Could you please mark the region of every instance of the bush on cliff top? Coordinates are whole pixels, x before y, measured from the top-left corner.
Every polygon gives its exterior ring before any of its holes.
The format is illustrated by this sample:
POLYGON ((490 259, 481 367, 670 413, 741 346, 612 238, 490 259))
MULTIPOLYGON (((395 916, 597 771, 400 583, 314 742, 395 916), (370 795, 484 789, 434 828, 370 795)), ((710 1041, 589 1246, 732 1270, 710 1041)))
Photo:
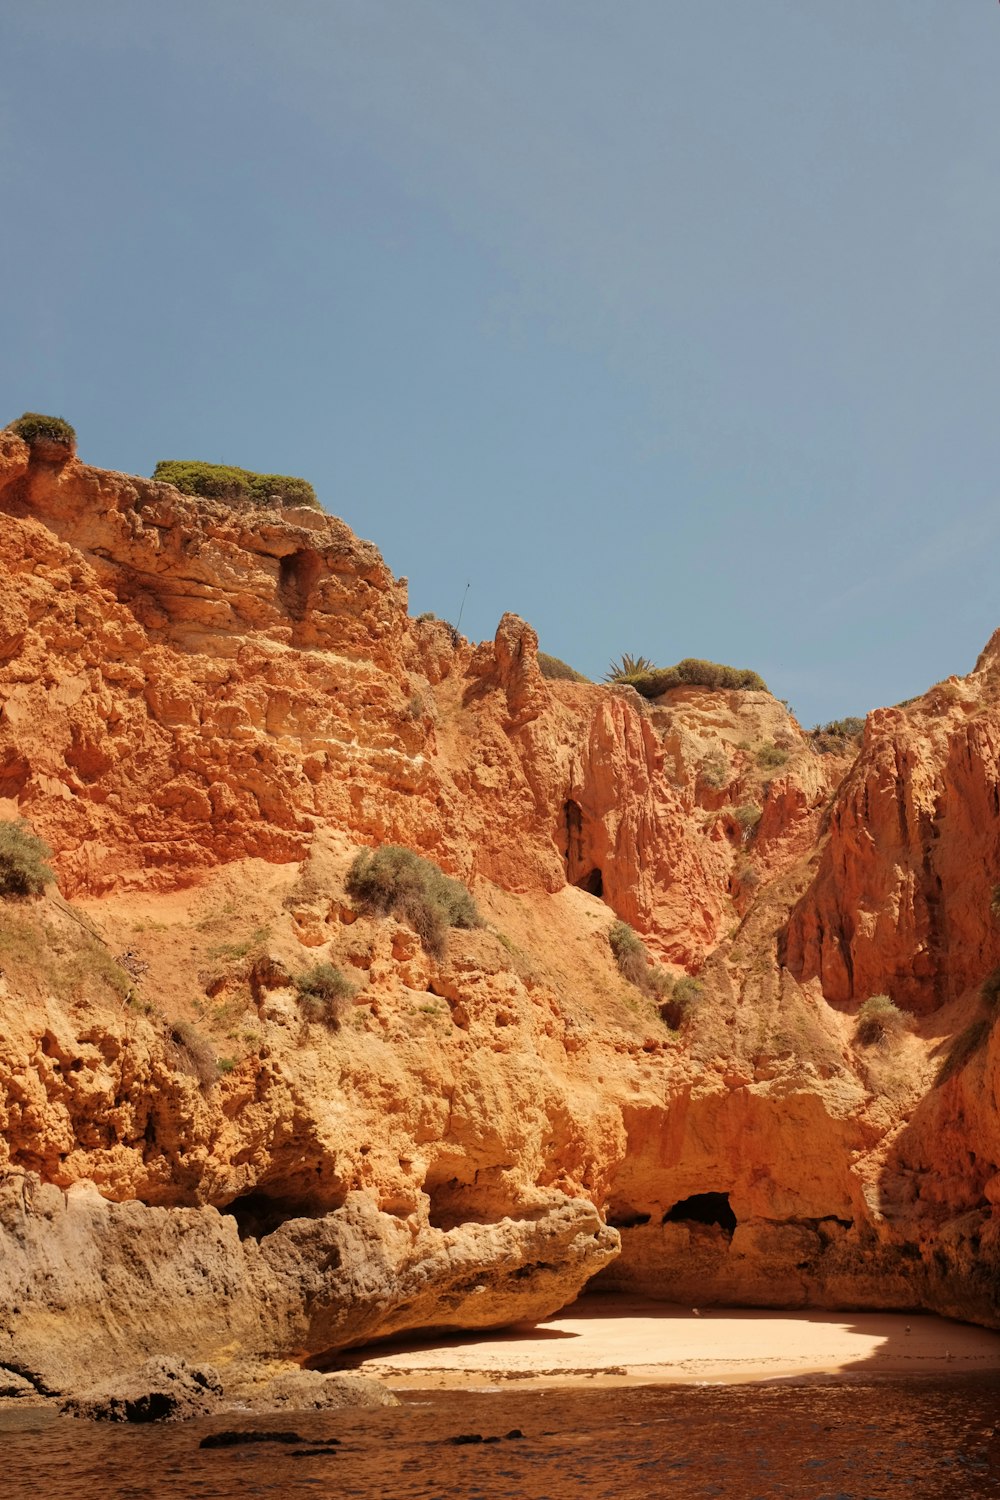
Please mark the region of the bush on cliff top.
POLYGON ((157 463, 152 478, 171 484, 184 493, 227 502, 242 502, 262 506, 276 503, 284 507, 307 506, 317 510, 321 508, 312 485, 304 479, 281 475, 257 473, 234 467, 195 461, 168 460, 157 463))
POLYGON ((425 949, 435 957, 443 956, 449 928, 476 928, 483 925, 471 894, 463 883, 444 874, 437 865, 403 846, 385 845, 375 851, 361 850, 352 863, 345 884, 346 892, 364 910, 376 915, 394 915, 416 931, 425 949))
POLYGON ((537 657, 540 670, 543 677, 550 680, 564 680, 582 683, 588 683, 589 679, 560 659, 539 650, 537 657))
POLYGON ((650 699, 658 697, 673 688, 688 686, 704 687, 713 690, 768 691, 766 684, 759 674, 749 669, 740 669, 700 659, 685 659, 668 668, 657 668, 646 657, 624 654, 619 663, 612 663, 604 680, 612 684, 631 685, 643 696, 650 699))
POLYGON ((46 862, 53 852, 33 833, 25 822, 0 821, 0 897, 22 897, 41 894, 46 884, 53 881, 55 877, 46 862))
POLYGON ((816 725, 809 732, 813 749, 820 754, 836 753, 841 754, 846 751, 850 742, 859 738, 864 730, 865 719, 854 716, 849 716, 842 719, 830 721, 824 725, 816 725))
POLYGON ((8 430, 13 431, 25 441, 32 444, 38 441, 47 441, 72 447, 76 440, 75 429, 62 418, 27 411, 17 420, 9 424, 8 430))

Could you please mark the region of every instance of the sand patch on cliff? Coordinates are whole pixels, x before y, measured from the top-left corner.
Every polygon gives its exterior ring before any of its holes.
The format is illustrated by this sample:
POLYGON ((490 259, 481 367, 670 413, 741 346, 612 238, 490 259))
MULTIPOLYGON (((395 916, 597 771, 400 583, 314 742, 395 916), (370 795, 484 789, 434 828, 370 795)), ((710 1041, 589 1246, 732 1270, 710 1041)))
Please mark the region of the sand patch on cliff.
POLYGON ((381 1348, 350 1361, 359 1369, 398 1388, 422 1389, 445 1386, 566 1384, 731 1383, 830 1376, 935 1375, 1000 1370, 1000 1334, 929 1315, 816 1311, 792 1312, 709 1308, 698 1312, 625 1296, 590 1296, 540 1325, 381 1348))

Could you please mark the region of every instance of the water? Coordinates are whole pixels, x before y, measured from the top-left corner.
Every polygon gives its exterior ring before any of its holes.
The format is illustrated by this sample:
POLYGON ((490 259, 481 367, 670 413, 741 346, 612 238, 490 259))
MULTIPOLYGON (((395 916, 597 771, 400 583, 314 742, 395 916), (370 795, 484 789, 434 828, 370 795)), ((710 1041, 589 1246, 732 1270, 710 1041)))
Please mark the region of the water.
POLYGON ((240 1419, 232 1414, 164 1428, 117 1428, 60 1418, 40 1410, 0 1412, 3 1464, 0 1491, 5 1500, 246 1500, 252 1497, 390 1497, 394 1500, 506 1500, 624 1500, 628 1497, 730 1497, 734 1500, 868 1500, 904 1496, 911 1500, 1000 1499, 1000 1376, 962 1376, 950 1378, 698 1387, 643 1387, 584 1390, 407 1392, 400 1408, 240 1419), (299 1432, 308 1443, 202 1450, 198 1442, 208 1433, 234 1428, 299 1432), (342 1443, 333 1453, 302 1454, 302 1448, 336 1436, 342 1443), (501 1438, 499 1442, 455 1445, 448 1440, 465 1433, 501 1438))

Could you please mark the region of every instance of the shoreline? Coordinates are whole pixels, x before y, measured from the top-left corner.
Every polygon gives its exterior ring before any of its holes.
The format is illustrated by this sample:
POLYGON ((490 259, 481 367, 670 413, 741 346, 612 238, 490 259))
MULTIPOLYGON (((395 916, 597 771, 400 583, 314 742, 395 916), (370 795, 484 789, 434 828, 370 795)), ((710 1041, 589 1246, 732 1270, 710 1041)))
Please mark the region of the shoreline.
POLYGON ((629 1296, 607 1294, 588 1297, 537 1325, 394 1342, 354 1354, 342 1367, 376 1378, 391 1390, 589 1388, 660 1384, 683 1385, 783 1382, 814 1383, 820 1380, 1000 1373, 1000 1333, 926 1313, 899 1313, 709 1308, 697 1311, 629 1296))

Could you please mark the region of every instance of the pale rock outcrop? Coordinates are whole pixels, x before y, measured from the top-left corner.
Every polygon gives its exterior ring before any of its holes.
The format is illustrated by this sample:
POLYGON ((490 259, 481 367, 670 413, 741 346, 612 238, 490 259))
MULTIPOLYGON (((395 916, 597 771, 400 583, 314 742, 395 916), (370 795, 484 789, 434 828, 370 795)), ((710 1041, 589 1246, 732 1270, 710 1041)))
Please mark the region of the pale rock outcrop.
MULTIPOLYGON (((168 1210, 108 1202, 83 1183, 66 1194, 27 1177, 6 1179, 0 1194, 0 1367, 29 1380, 43 1395, 80 1388, 164 1352, 219 1362, 234 1355, 279 1359, 331 1356, 336 1349, 416 1328, 481 1328, 547 1316, 575 1297, 584 1283, 617 1253, 617 1234, 603 1225, 592 1205, 550 1193, 548 1205, 524 1218, 438 1230, 415 1216, 406 1221, 380 1212, 365 1193, 350 1193, 342 1209, 315 1219, 289 1219, 260 1238, 240 1238, 236 1219, 211 1208, 168 1210)), ((114 1385, 106 1394, 122 1402, 133 1398, 114 1385)))

